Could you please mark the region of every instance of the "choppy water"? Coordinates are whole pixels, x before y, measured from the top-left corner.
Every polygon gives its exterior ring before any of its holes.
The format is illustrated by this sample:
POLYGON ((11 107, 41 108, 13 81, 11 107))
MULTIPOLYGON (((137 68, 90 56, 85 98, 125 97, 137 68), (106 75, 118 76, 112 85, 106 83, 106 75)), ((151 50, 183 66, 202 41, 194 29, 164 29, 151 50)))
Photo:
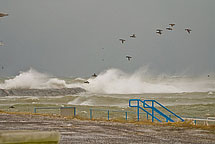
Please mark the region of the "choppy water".
POLYGON ((182 76, 168 76, 164 75, 160 76, 151 76, 146 71, 142 70, 137 71, 132 74, 128 74, 116 69, 111 69, 99 74, 97 77, 83 78, 62 78, 50 77, 49 75, 40 73, 32 69, 21 73, 15 77, 7 78, 0 78, 0 88, 8 89, 19 88, 37 89, 58 88, 67 88, 80 87, 86 89, 88 92, 67 96, 17 96, 10 96, 0 97, 0 109, 7 110, 10 105, 14 105, 17 111, 33 111, 33 107, 44 106, 72 106, 74 105, 87 108, 91 107, 95 108, 128 109, 128 101, 133 98, 148 99, 152 99, 156 100, 169 108, 173 111, 180 115, 194 117, 200 117, 204 118, 211 117, 215 117, 215 78, 211 77, 197 77, 197 78, 182 76), (89 84, 83 83, 89 80, 89 84))

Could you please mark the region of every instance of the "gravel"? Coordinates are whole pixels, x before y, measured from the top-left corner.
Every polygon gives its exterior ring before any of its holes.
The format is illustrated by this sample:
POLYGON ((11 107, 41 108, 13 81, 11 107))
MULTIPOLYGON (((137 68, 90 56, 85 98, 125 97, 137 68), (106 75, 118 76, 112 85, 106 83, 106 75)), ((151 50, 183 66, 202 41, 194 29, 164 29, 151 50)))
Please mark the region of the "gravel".
POLYGON ((76 144, 84 143, 88 144, 93 143, 116 143, 121 144, 130 143, 134 144, 136 143, 147 144, 151 143, 156 144, 170 144, 174 143, 179 144, 215 144, 215 133, 210 132, 206 130, 194 129, 185 128, 181 127, 167 126, 149 125, 138 125, 126 123, 109 122, 101 121, 94 121, 82 120, 74 119, 70 120, 62 118, 54 118, 45 116, 33 115, 24 115, 0 113, 0 130, 30 130, 53 131, 60 131, 61 137, 60 144, 67 144, 72 143, 76 144))

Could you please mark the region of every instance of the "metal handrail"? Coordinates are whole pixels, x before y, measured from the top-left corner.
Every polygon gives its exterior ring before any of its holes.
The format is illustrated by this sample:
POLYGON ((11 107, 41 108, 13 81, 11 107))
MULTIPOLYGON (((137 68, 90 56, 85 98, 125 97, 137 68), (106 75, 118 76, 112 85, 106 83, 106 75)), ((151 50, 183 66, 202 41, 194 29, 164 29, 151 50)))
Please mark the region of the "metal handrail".
POLYGON ((161 122, 158 118, 154 116, 154 112, 158 112, 157 113, 165 118, 166 118, 166 122, 171 121, 169 122, 174 122, 173 118, 172 120, 170 116, 168 116, 156 108, 155 109, 154 103, 158 104, 159 105, 166 110, 178 118, 183 122, 184 121, 181 117, 177 115, 173 112, 171 111, 167 108, 155 100, 146 100, 134 99, 130 99, 129 102, 129 106, 132 107, 137 107, 137 112, 138 122, 139 120, 139 109, 140 109, 147 113, 147 119, 149 114, 152 118, 152 122, 155 120, 153 119, 159 120, 157 121, 161 122), (152 113, 150 113, 143 108, 148 108, 152 109, 152 113), (137 105, 131 105, 132 100, 133 101, 136 101, 137 103, 137 105), (149 101, 153 103, 152 104, 151 106, 146 103, 147 102, 149 101), (139 103, 140 102, 142 102, 143 106, 142 108, 139 103))
MULTIPOLYGON (((155 109, 154 104, 151 105, 154 105, 150 107, 146 102, 145 104, 145 100, 144 102, 143 100, 144 104, 143 106, 146 108, 150 108, 154 110, 153 111, 157 112, 159 114, 165 118, 166 118, 166 122, 171 121, 169 122, 174 122, 174 120, 173 120, 169 117, 156 108, 155 109), (145 107, 145 105, 146 105, 149 107, 145 107)), ((152 104, 154 102, 152 99, 152 104)), ((149 101, 151 100, 146 100, 149 101)))
MULTIPOLYGON (((139 113, 140 115, 139 109, 143 110, 146 114, 147 112, 147 118, 148 120, 148 116, 149 114, 152 118, 152 121, 154 121, 154 117, 157 121, 161 122, 161 120, 156 117, 155 117, 153 113, 152 114, 147 111, 141 107, 139 106, 139 102, 143 102, 141 103, 145 104, 144 101, 143 101, 139 99, 130 99, 129 102, 129 107, 137 107, 137 117, 139 122, 139 116, 140 118, 139 113), (137 101, 137 105, 133 106, 132 104, 131 106, 131 101, 137 101)), ((144 108, 144 105, 143 106, 144 108)))
POLYGON ((174 115, 174 116, 178 118, 183 122, 184 120, 179 116, 164 106, 155 100, 143 100, 146 101, 152 101, 156 103, 169 112, 174 115))
MULTIPOLYGON (((162 121, 155 116, 154 116, 150 113, 141 107, 139 107, 140 109, 147 113, 147 115, 149 115, 157 120, 157 121, 162 122, 162 121)), ((138 120, 139 120, 139 119, 138 118, 138 120)))

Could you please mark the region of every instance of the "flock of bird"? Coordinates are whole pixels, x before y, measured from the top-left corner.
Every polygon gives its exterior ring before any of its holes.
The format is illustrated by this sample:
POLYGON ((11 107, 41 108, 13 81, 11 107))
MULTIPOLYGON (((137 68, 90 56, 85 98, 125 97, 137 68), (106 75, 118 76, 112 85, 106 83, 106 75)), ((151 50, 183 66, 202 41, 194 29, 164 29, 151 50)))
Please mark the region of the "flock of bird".
MULTIPOLYGON (((173 23, 169 24, 170 27, 167 27, 166 30, 171 31, 174 29, 172 28, 176 25, 173 23)), ((156 29, 156 33, 160 35, 163 34, 163 30, 161 29, 156 29)), ((0 11, 0 18, 7 16, 9 15, 5 13, 1 13, 0 11)), ((132 59, 132 56, 128 55, 127 54, 125 58, 129 61, 132 59)), ((119 40, 121 43, 122 44, 123 44, 127 41, 124 39, 120 38, 119 40)), ((188 28, 186 28, 185 31, 186 31, 190 34, 192 30, 188 28)), ((136 38, 136 34, 132 34, 131 36, 130 34, 130 38, 134 38, 132 39, 136 38)), ((0 46, 4 46, 4 45, 3 41, 0 41, 0 46)), ((91 76, 96 77, 97 75, 95 73, 91 76)), ((2 68, 3 69, 4 69, 3 65, 2 68)), ((103 59, 102 59, 103 61, 105 60, 103 59)))
MULTIPOLYGON (((121 38, 118 40, 120 40, 122 44, 124 44, 126 40, 121 38)), ((128 60, 129 61, 130 61, 132 57, 128 55, 126 55, 126 57, 128 60)), ((130 38, 136 38, 136 34, 132 34, 131 36, 130 34, 130 38)))
MULTIPOLYGON (((169 24, 170 27, 167 27, 166 30, 171 31, 174 29, 172 28, 176 25, 173 23, 169 24)), ((163 30, 161 29, 156 29, 156 33, 160 35, 163 34, 163 30)), ((192 30, 188 28, 186 28, 185 31, 186 31, 190 34, 192 30)))
MULTIPOLYGON (((174 23, 170 23, 168 28, 167 26, 166 29, 168 31, 172 31, 176 24, 174 23)), ((156 29, 156 34, 160 34, 159 35, 163 34, 163 31, 165 30, 160 29, 156 29)), ((118 40, 122 43, 120 44, 125 44, 126 43, 126 39, 121 38, 118 40)), ((129 62, 132 58, 132 56, 128 55, 126 55, 125 57, 129 62)), ((185 31, 189 34, 190 34, 192 30, 188 28, 185 28, 185 31)), ((136 38, 136 34, 132 34, 131 36, 130 34, 130 38, 134 38, 132 39, 136 38)), ((92 76, 93 77, 94 77, 98 76, 94 73, 92 76)), ((85 81, 84 83, 88 83, 89 85, 89 81, 85 81)), ((101 60, 104 61, 104 59, 101 60)), ((103 47, 102 49, 104 49, 103 47)))
MULTIPOLYGON (((165 30, 172 31, 174 26, 175 26, 175 23, 172 23, 168 25, 170 26, 165 28, 167 29, 165 30)), ((156 29, 156 33, 160 35, 163 34, 163 30, 161 29, 156 29)), ((121 43, 122 44, 123 44, 127 41, 124 39, 120 38, 119 40, 121 43)), ((189 34, 190 34, 192 30, 188 28, 186 28, 185 31, 189 34)), ((126 57, 128 60, 129 62, 131 60, 132 56, 126 55, 126 57)), ((130 34, 130 38, 136 38, 136 34, 132 34, 131 36, 130 34)))

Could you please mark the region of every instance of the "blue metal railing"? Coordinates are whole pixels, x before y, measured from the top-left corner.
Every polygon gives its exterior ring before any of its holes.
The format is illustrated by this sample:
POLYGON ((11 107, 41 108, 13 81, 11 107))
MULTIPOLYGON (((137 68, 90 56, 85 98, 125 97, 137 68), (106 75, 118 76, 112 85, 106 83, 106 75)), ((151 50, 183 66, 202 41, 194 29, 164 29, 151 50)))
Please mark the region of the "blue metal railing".
MULTIPOLYGON (((158 102, 154 100, 148 100, 134 99, 130 99, 129 102, 129 107, 136 107, 137 109, 137 119, 139 122, 140 118, 140 114, 142 114, 146 113, 147 115, 147 121, 151 115, 152 121, 153 123, 155 119, 156 120, 159 122, 163 122, 162 121, 160 118, 160 117, 155 116, 155 113, 160 114, 158 115, 166 119, 166 122, 174 122, 174 121, 171 116, 172 115, 167 115, 162 112, 157 108, 154 106, 156 105, 160 106, 164 110, 171 114, 182 121, 183 123, 184 119, 174 113, 164 106, 158 102), (132 105, 132 102, 136 102, 136 105, 132 105), (140 112, 141 109, 144 113, 140 112)), ((110 120, 110 113, 117 112, 124 113, 125 115, 125 120, 128 120, 128 113, 134 113, 136 112, 122 110, 118 110, 100 109, 91 109, 93 108, 89 109, 89 114, 91 121, 93 118, 93 111, 106 111, 107 113, 107 119, 110 120)), ((77 113, 76 111, 76 107, 38 107, 34 108, 34 113, 37 113, 37 110, 40 109, 58 109, 73 108, 74 110, 74 115, 75 117, 77 113)))
MULTIPOLYGON (((144 101, 143 106, 144 108, 148 108, 152 109, 152 113, 153 117, 152 118, 152 122, 154 122, 154 117, 155 119, 154 114, 154 112, 156 112, 160 115, 166 119, 166 122, 171 121, 169 122, 173 122, 175 121, 171 119, 171 116, 169 116, 169 117, 156 108, 155 109, 155 105, 156 101, 154 100, 144 100, 143 103, 144 101), (149 102, 147 101, 151 102, 151 104, 152 106, 149 105, 145 102, 149 102)), ((162 107, 164 107, 163 105, 162 107)), ((161 122, 160 120, 159 122, 161 122)))
MULTIPOLYGON (((94 112, 97 111, 106 111, 107 113, 107 119, 110 120, 110 113, 116 112, 125 113, 125 120, 128 120, 128 113, 136 113, 131 111, 116 110, 102 109, 91 109, 93 108, 89 109, 90 111, 90 118, 92 121, 93 117, 93 110, 94 112)), ((76 107, 35 107, 34 109, 34 113, 37 113, 37 110, 42 109, 58 109, 73 108, 74 110, 74 116, 76 116, 77 112, 77 111, 76 107)))
POLYGON ((159 114, 161 116, 166 119, 166 122, 174 122, 174 121, 171 117, 171 115, 168 116, 156 108, 155 105, 156 104, 163 108, 165 110, 173 115, 177 118, 180 119, 183 123, 184 119, 183 119, 179 116, 173 112, 171 111, 167 108, 155 100, 148 100, 134 99, 130 99, 129 102, 129 107, 136 107, 137 109, 137 117, 139 122, 140 114, 139 109, 140 111, 140 109, 144 111, 147 115, 147 119, 148 119, 148 115, 150 115, 152 117, 152 121, 153 123, 155 118, 158 122, 163 122, 160 119, 155 116, 155 112, 159 114), (136 105, 132 105, 131 102, 136 102, 136 105), (148 111, 145 109, 151 109, 151 113, 148 111), (151 105, 147 104, 147 102, 151 102, 151 105))

